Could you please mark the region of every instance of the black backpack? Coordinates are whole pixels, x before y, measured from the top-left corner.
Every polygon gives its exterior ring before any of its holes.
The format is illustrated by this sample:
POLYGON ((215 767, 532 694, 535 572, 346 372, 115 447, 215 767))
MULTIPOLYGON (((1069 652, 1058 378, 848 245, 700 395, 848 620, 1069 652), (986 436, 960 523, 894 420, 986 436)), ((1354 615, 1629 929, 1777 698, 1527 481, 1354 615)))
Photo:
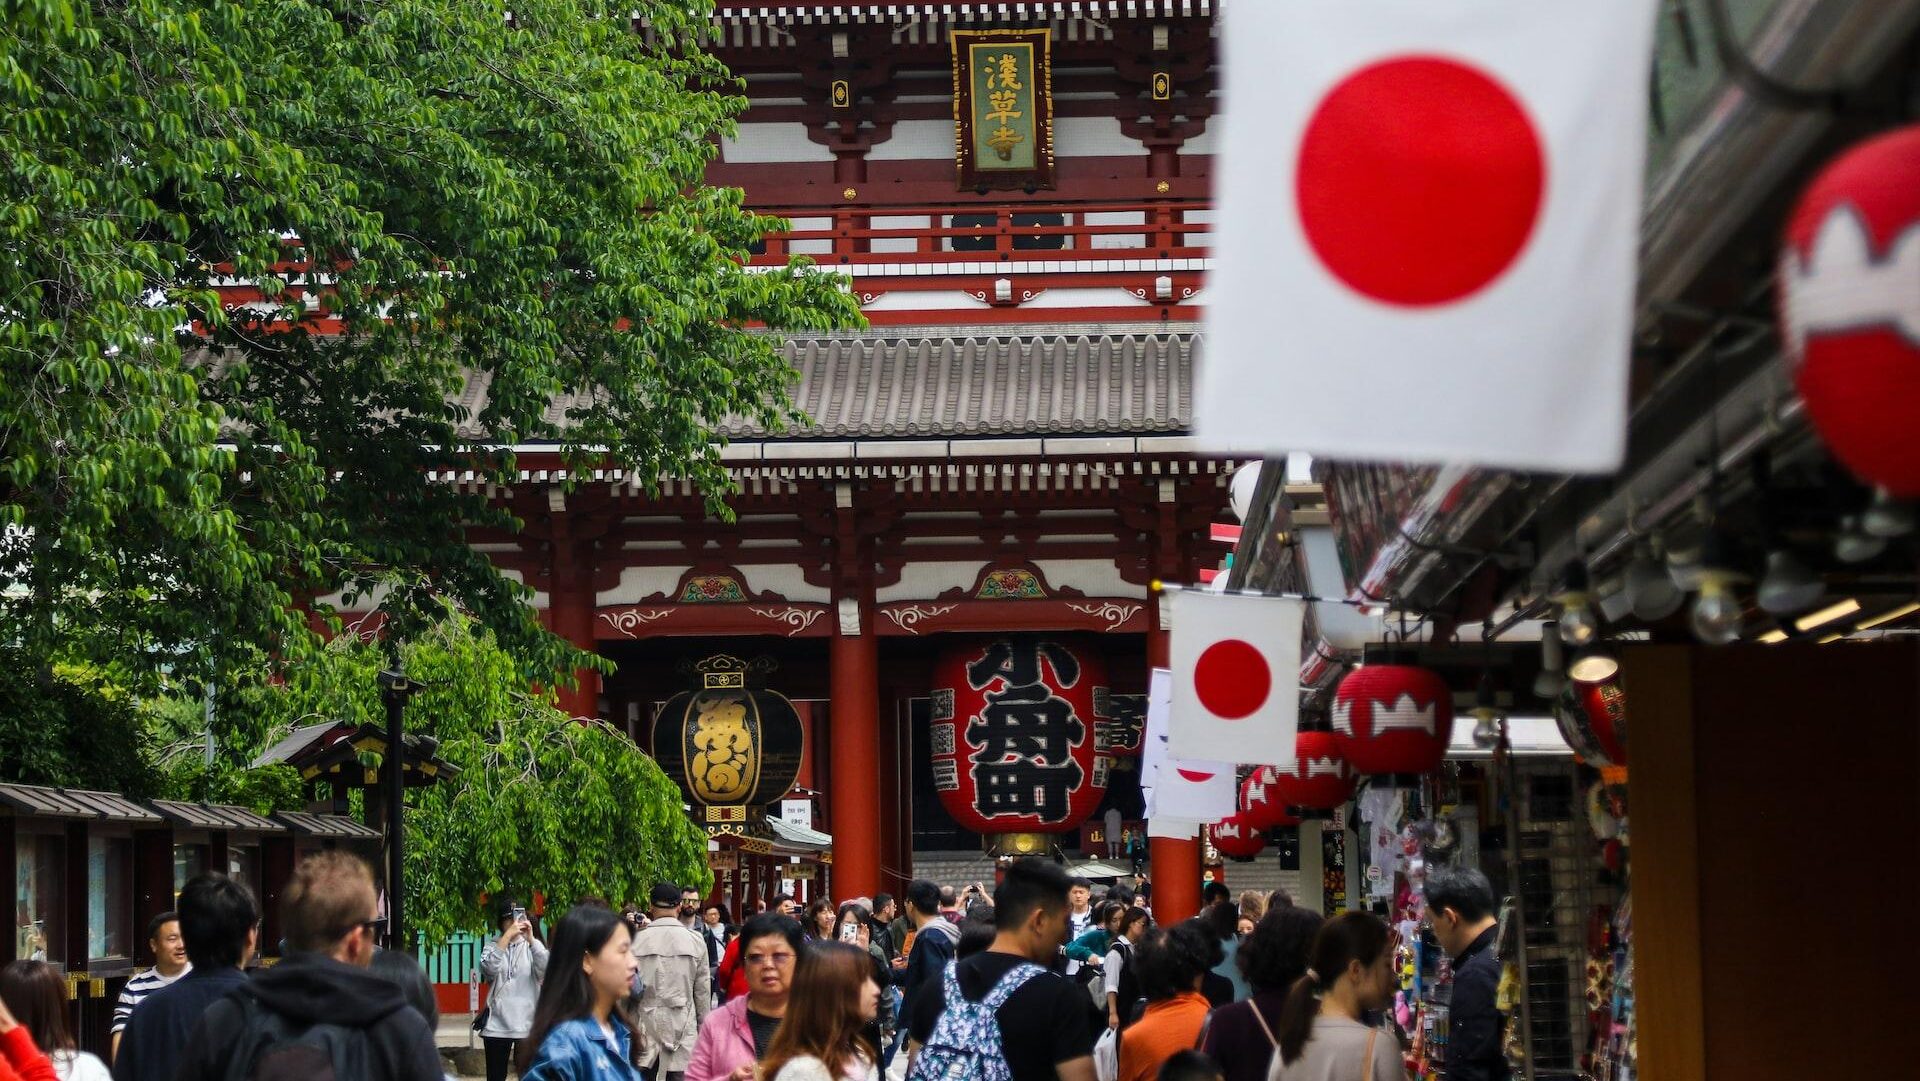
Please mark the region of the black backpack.
POLYGON ((255 996, 244 992, 233 997, 241 1011, 242 1038, 237 1040, 223 1076, 225 1081, 358 1081, 368 1077, 368 1031, 327 1023, 303 1025, 263 1006, 255 996))

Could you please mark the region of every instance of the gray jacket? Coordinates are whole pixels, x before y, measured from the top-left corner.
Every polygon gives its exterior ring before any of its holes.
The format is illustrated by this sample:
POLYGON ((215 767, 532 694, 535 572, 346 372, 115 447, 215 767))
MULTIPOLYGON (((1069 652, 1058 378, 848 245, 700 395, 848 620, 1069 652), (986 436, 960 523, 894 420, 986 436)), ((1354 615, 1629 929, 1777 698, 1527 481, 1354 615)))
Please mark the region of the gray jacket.
POLYGON ((481 1034, 488 1037, 520 1039, 529 1035, 540 986, 547 969, 549 952, 545 944, 523 935, 504 951, 499 947, 497 938, 489 939, 482 953, 480 964, 483 977, 493 986, 488 1000, 489 1016, 481 1034))
POLYGON ((639 1003, 638 1023, 645 1040, 641 1065, 667 1072, 686 1071, 702 1023, 711 1007, 711 981, 705 937, 671 917, 653 920, 633 938, 631 949, 638 963, 638 974, 644 988, 639 1003))

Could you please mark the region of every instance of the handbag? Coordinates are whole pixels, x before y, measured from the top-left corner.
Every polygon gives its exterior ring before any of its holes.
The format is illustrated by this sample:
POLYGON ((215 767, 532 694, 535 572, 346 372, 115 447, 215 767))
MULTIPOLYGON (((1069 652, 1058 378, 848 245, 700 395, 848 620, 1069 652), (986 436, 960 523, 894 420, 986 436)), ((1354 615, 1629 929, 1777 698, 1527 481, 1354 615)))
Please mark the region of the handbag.
POLYGON ((1094 1045, 1093 1058, 1097 1081, 1117 1081, 1118 1073, 1118 1031, 1114 1029, 1105 1029, 1094 1045))

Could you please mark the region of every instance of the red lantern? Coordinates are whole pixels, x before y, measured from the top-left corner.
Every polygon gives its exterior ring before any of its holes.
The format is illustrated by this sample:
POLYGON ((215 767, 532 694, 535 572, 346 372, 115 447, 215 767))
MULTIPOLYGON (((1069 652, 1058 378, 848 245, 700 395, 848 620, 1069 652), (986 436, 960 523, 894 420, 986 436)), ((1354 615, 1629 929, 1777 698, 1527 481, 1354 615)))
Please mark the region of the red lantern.
POLYGON ((1288 813, 1286 804, 1280 801, 1275 784, 1275 771, 1273 766, 1259 766, 1250 772, 1241 785, 1238 816, 1256 830, 1262 832, 1280 827, 1300 824, 1300 819, 1288 813))
POLYGON ((1901 497, 1920 497, 1920 429, 1912 421, 1920 412, 1920 124, 1865 141, 1832 162, 1803 193, 1789 222, 1779 276, 1782 335, 1809 418, 1836 457, 1858 476, 1901 497))
POLYGON ((1246 821, 1244 814, 1236 814, 1210 827, 1214 847, 1223 857, 1237 861, 1247 861, 1258 855, 1265 846, 1265 839, 1261 830, 1255 828, 1246 821))
POLYGON ((1429 773, 1438 770, 1449 747, 1454 719, 1451 691, 1441 676, 1427 669, 1397 664, 1368 664, 1355 669, 1341 681, 1332 709, 1332 725, 1338 748, 1355 771, 1369 775, 1429 773))
POLYGON ((1296 761, 1281 767, 1274 767, 1274 787, 1277 800, 1285 807, 1295 807, 1318 811, 1333 810, 1351 798, 1357 783, 1356 775, 1340 753, 1333 733, 1325 731, 1301 731, 1296 736, 1296 761))
POLYGON ((1061 833, 1076 829, 1100 802, 1107 780, 1108 759, 1096 754, 1096 697, 1107 699, 1107 672, 1099 654, 1057 638, 1035 637, 976 641, 947 649, 934 667, 930 736, 935 786, 948 813, 963 827, 988 835, 1061 833))
POLYGON ((1624 694, 1617 682, 1585 683, 1571 681, 1554 710, 1560 734, 1584 762, 1595 767, 1627 765, 1625 742, 1627 733, 1624 694))

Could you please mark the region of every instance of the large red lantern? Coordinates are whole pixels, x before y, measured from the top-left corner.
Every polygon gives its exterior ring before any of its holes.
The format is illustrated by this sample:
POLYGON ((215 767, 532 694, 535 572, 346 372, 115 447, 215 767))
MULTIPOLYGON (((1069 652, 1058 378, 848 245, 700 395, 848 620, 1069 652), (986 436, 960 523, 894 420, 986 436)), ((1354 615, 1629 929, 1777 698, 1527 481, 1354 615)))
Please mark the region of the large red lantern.
POLYGON ((1436 673, 1419 667, 1393 664, 1368 664, 1355 669, 1341 681, 1331 710, 1335 745, 1356 772, 1372 775, 1430 773, 1440 768, 1450 743, 1454 716, 1452 697, 1447 683, 1436 673))
POLYGON ((1920 382, 1920 124, 1860 143, 1830 164, 1804 192, 1790 220, 1778 279, 1783 338, 1809 418, 1836 457, 1858 476, 1901 497, 1920 497, 1920 382))
POLYGON ((1237 861, 1251 860, 1266 846, 1263 832, 1248 823, 1243 814, 1235 814, 1210 827, 1214 847, 1223 857, 1237 861))
POLYGON ((1280 800, 1275 781, 1275 771, 1273 766, 1259 766, 1252 770, 1241 784, 1238 817, 1261 833, 1276 828, 1301 824, 1300 819, 1288 813, 1287 805, 1280 800))
POLYGON ((1325 731, 1302 731, 1297 734, 1295 762, 1274 768, 1274 787, 1279 801, 1284 807, 1305 809, 1311 811, 1328 811, 1338 807, 1352 797, 1357 784, 1356 775, 1340 753, 1333 733, 1325 731))
MULTIPOLYGON (((930 733, 934 784, 947 811, 961 826, 985 835, 1029 835, 1067 832, 1076 829, 1100 802, 1107 780, 1108 759, 1096 754, 1096 699, 1107 700, 1107 672, 1099 654, 1057 637, 1023 637, 971 642, 949 648, 934 666, 930 733)), ((1039 851, 1039 844, 1030 835, 1000 847, 1013 851, 1039 851)))
POLYGON ((1627 723, 1624 694, 1616 681, 1596 683, 1571 682, 1558 701, 1555 713, 1557 724, 1562 736, 1582 760, 1593 767, 1626 766, 1627 723))

